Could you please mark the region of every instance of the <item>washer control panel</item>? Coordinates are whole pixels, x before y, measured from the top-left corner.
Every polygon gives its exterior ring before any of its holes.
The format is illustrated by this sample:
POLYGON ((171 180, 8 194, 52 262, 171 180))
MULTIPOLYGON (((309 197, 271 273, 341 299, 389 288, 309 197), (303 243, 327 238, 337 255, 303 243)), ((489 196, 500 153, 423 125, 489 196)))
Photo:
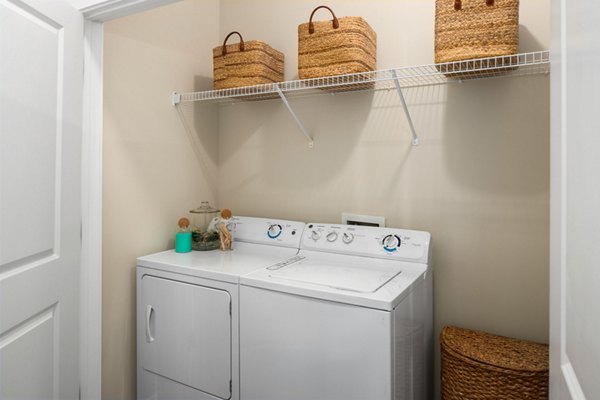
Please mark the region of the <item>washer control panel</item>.
POLYGON ((301 249, 331 252, 344 254, 396 259, 421 262, 427 262, 429 257, 430 241, 431 237, 428 232, 388 228, 348 225, 315 223, 308 223, 301 241, 301 249))

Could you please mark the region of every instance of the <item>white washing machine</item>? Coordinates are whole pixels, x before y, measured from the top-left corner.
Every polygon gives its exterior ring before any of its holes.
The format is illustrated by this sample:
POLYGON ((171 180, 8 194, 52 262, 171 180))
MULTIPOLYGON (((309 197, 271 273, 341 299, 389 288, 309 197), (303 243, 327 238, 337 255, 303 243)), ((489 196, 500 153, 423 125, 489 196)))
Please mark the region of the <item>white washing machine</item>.
POLYGON ((235 217, 234 222, 234 245, 232 251, 224 252, 218 250, 180 254, 171 250, 143 257, 137 259, 137 351, 138 399, 173 400, 196 400, 239 399, 239 276, 288 258, 297 254, 301 237, 305 224, 300 222, 244 217, 235 217))
POLYGON ((240 391, 242 400, 425 400, 433 397, 433 379, 432 273, 430 267, 430 234, 425 232, 380 228, 324 224, 308 224, 305 230, 298 255, 245 275, 240 280, 240 391))

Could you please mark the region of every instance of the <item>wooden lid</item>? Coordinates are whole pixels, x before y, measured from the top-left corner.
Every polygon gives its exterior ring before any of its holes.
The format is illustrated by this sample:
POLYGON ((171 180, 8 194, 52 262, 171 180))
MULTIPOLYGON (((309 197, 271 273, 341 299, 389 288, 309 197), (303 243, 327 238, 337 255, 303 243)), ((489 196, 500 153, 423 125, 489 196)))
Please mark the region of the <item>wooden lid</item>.
POLYGON ((477 362, 504 369, 517 371, 536 372, 548 371, 549 365, 548 345, 499 336, 483 332, 454 327, 445 327, 440 336, 440 342, 443 349, 453 352, 477 362))

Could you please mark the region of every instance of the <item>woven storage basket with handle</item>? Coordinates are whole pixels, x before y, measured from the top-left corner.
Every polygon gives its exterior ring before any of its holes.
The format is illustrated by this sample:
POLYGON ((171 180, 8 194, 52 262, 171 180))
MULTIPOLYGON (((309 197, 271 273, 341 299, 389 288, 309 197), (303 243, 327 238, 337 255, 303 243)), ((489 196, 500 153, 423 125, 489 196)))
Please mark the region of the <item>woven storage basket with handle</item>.
POLYGON ((227 35, 222 46, 214 47, 213 52, 213 89, 226 89, 260 84, 280 82, 284 80, 284 55, 267 44, 259 40, 244 41, 240 33, 232 32, 227 35), (240 43, 227 45, 227 40, 234 34, 239 36, 240 43))
POLYGON ((319 6, 313 10, 308 23, 304 23, 298 26, 298 71, 300 79, 304 79, 372 71, 376 69, 376 34, 366 21, 359 17, 343 17, 338 19, 330 8, 326 6, 319 6), (333 16, 333 20, 312 22, 315 12, 322 8, 329 10, 333 16))
POLYGON ((442 379, 442 400, 537 400, 548 399, 548 374, 549 354, 547 345, 530 342, 454 327, 444 327, 440 337, 442 357, 441 371, 442 379))
MULTIPOLYGON (((436 0, 435 31, 435 63, 442 63, 482 58, 512 55, 518 53, 519 41, 519 0, 436 0)), ((476 62, 457 65, 459 70, 475 70, 500 67, 512 64, 515 61, 511 58, 501 58, 481 63, 476 62)), ((454 75, 451 73, 457 66, 439 66, 440 71, 457 78, 467 78, 469 74, 454 75)), ((511 70, 506 67, 505 71, 511 70)))

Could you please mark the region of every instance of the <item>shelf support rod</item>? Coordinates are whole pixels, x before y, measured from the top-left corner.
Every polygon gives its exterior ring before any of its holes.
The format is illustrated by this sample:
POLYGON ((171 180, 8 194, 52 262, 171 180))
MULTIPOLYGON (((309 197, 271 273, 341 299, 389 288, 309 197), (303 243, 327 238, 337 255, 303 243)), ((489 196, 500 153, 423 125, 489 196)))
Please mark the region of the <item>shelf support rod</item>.
POLYGON ((419 144, 419 140, 407 105, 401 88, 399 82, 396 70, 392 70, 394 84, 398 93, 403 108, 408 121, 412 136, 412 145, 415 146, 419 144))
POLYGON ((283 102, 289 112, 298 126, 301 132, 305 137, 308 141, 308 148, 314 148, 314 142, 311 136, 307 132, 305 128, 291 107, 285 95, 282 91, 279 85, 275 85, 277 93, 283 102))

